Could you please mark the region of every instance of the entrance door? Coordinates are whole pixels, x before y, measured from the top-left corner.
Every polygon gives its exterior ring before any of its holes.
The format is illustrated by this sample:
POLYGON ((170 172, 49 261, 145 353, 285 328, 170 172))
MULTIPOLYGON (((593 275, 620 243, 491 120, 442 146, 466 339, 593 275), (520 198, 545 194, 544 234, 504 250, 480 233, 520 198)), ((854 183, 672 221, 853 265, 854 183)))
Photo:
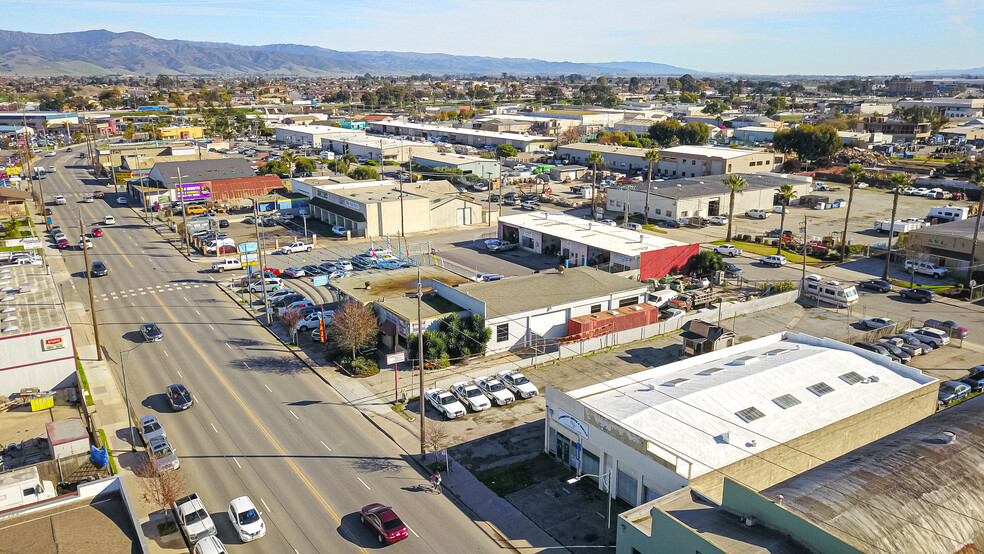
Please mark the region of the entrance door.
POLYGON ((558 460, 565 464, 569 464, 570 458, 570 450, 571 446, 570 441, 566 436, 559 434, 557 435, 556 454, 558 460))
POLYGON ((708 216, 715 216, 720 215, 720 208, 721 200, 718 198, 709 200, 708 205, 708 216))

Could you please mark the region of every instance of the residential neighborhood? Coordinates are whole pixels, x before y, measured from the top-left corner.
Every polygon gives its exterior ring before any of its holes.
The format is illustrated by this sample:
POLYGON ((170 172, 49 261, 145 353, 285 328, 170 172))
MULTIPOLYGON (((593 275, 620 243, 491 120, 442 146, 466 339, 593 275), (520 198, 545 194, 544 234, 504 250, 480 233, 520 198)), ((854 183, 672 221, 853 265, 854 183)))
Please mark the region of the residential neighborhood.
POLYGON ((984 469, 972 455, 984 442, 977 415, 984 389, 984 81, 979 70, 839 72, 819 69, 710 72, 648 62, 590 62, 573 48, 570 62, 447 54, 382 51, 383 36, 337 50, 291 43, 259 47, 249 36, 223 45, 79 28, 78 32, 4 30, 35 50, 37 70, 0 35, 0 436, 0 540, 11 552, 345 552, 384 548, 407 552, 972 552, 984 528, 973 514, 984 469))

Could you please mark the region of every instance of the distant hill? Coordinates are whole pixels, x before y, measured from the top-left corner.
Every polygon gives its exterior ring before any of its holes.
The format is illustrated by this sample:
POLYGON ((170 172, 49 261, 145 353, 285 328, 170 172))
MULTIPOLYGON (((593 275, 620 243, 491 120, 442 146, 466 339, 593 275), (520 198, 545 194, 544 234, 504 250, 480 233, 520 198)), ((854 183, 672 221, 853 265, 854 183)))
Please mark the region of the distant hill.
POLYGON ((427 53, 376 51, 345 52, 305 45, 279 44, 256 46, 160 39, 138 32, 115 33, 104 30, 95 30, 56 34, 42 34, 0 30, 0 74, 33 76, 133 74, 151 76, 162 74, 217 76, 253 75, 270 76, 350 76, 368 73, 375 75, 404 75, 428 73, 439 75, 498 75, 504 72, 515 75, 562 75, 574 73, 585 75, 680 75, 696 71, 664 64, 644 62, 616 62, 594 63, 554 62, 527 58, 500 58, 427 53))
POLYGON ((976 77, 980 77, 984 76, 984 67, 978 67, 980 68, 964 69, 949 69, 925 70, 908 73, 907 75, 915 77, 929 77, 933 78, 954 77, 967 76, 976 77))

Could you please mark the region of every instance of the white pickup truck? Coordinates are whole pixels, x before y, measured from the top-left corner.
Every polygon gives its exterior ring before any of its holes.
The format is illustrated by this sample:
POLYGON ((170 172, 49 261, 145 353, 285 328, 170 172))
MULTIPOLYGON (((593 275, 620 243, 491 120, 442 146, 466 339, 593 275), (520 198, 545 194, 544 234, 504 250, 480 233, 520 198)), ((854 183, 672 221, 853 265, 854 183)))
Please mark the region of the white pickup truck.
POLYGON ((286 254, 302 252, 310 252, 314 248, 313 244, 307 244, 302 241, 296 241, 284 246, 280 248, 281 253, 286 254))
POLYGON ((906 260, 904 266, 907 271, 930 276, 936 279, 939 279, 946 276, 947 270, 946 268, 941 268, 929 262, 914 260, 906 260))
POLYGON ((743 250, 731 244, 722 244, 714 247, 714 253, 727 256, 734 257, 741 255, 743 252, 743 250))

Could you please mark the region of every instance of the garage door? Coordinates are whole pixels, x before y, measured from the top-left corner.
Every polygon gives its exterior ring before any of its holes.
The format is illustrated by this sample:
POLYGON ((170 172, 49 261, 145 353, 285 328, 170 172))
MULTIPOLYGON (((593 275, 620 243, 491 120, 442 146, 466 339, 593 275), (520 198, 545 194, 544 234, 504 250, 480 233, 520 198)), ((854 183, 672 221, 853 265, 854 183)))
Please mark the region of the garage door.
POLYGON ((636 506, 637 483, 636 479, 620 470, 617 471, 616 492, 616 497, 621 499, 632 506, 636 506))

